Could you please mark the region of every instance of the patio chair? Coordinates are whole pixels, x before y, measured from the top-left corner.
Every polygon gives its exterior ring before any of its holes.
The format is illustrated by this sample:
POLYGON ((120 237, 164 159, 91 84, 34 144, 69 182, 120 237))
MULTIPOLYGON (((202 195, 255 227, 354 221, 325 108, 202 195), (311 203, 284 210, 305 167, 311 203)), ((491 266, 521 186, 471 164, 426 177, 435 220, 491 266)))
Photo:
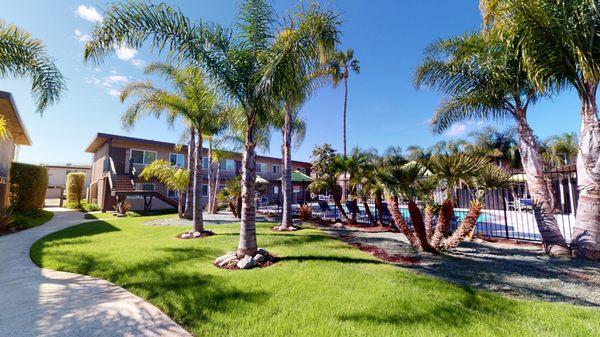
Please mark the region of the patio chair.
POLYGON ((331 217, 331 216, 335 217, 335 210, 332 209, 326 201, 320 200, 318 202, 318 206, 319 208, 317 212, 319 214, 323 214, 319 217, 326 218, 331 217))

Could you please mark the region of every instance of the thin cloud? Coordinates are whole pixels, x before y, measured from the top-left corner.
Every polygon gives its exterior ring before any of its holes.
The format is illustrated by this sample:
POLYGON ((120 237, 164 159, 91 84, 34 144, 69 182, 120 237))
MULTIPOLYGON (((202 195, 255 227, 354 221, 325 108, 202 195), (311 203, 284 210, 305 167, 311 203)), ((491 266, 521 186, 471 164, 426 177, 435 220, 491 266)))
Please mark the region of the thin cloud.
POLYGON ((117 58, 124 61, 128 61, 134 59, 138 52, 136 50, 123 45, 120 46, 116 48, 115 49, 115 53, 117 58))
POLYGON ((91 39, 90 35, 83 33, 79 30, 76 29, 74 32, 75 38, 79 41, 84 43, 90 40, 91 39))
POLYGON ((464 134, 467 128, 467 125, 462 123, 458 123, 453 125, 452 125, 446 134, 450 136, 459 136, 464 134))
POLYGON ((99 22, 103 20, 103 16, 92 6, 79 5, 75 11, 75 14, 79 17, 83 19, 94 23, 99 22))

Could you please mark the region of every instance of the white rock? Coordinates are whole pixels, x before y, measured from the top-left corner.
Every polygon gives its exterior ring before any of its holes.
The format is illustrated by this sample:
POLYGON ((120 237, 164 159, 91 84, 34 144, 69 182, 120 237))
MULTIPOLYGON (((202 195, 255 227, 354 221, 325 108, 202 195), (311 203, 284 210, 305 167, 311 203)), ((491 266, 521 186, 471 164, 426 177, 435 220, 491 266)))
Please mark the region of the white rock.
POLYGON ((190 238, 190 234, 189 233, 185 233, 181 235, 181 238, 186 239, 190 238))
POLYGON ((194 231, 192 235, 193 235, 194 238, 197 238, 201 236, 201 233, 198 231, 194 231))
POLYGON ((218 266, 221 267, 231 264, 232 262, 237 263, 238 261, 237 257, 235 254, 235 252, 232 253, 234 254, 229 253, 224 255, 217 258, 214 263, 218 266))
POLYGON ((237 262, 237 267, 241 269, 249 269, 253 268, 256 264, 256 261, 251 257, 247 255, 245 257, 237 262))
POLYGON ((254 260, 258 263, 262 263, 266 261, 266 257, 264 255, 260 254, 256 254, 254 257, 254 260))
POLYGON ((336 228, 343 228, 344 226, 341 222, 337 222, 331 227, 336 228))

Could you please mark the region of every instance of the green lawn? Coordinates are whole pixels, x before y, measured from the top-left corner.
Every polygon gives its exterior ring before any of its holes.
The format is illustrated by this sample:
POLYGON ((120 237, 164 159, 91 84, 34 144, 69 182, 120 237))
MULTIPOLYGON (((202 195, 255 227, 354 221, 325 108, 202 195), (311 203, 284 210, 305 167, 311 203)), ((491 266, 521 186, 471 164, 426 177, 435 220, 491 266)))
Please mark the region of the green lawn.
POLYGON ((141 223, 149 218, 130 218, 118 220, 98 221, 80 225, 52 234, 34 244, 30 254, 35 263, 47 268, 91 275, 116 283, 154 304, 196 336, 548 336, 598 336, 600 329, 600 311, 566 305, 514 300, 454 285, 380 262, 371 256, 313 229, 290 233, 278 233, 268 230, 273 224, 259 224, 259 244, 281 258, 281 262, 268 268, 243 271, 219 270, 212 265, 214 258, 237 246, 238 225, 222 225, 208 227, 219 235, 197 240, 181 240, 174 238, 185 228, 145 226, 141 223))

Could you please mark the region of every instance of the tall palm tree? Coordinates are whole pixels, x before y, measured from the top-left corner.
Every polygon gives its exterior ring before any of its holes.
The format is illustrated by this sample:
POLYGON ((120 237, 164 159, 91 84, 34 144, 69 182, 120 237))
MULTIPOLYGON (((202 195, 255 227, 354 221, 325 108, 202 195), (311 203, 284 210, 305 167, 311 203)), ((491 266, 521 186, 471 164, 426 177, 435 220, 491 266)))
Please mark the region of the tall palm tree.
POLYGON ((447 96, 437 110, 432 120, 434 131, 442 132, 456 122, 472 118, 489 119, 498 119, 511 118, 516 122, 519 135, 519 150, 529 189, 535 204, 534 208, 545 251, 550 255, 561 256, 569 255, 569 249, 553 214, 552 193, 543 176, 543 163, 536 137, 528 124, 526 116, 528 107, 537 101, 539 95, 520 67, 514 48, 501 42, 499 38, 492 34, 470 34, 437 41, 429 46, 425 60, 418 68, 414 79, 418 86, 425 85, 447 96))
POLYGON ((193 186, 193 224, 196 231, 204 231, 202 215, 202 160, 203 136, 215 134, 225 127, 225 111, 214 91, 207 86, 205 75, 197 68, 190 67, 186 68, 177 68, 171 65, 160 63, 152 63, 146 67, 145 74, 157 74, 165 77, 175 90, 171 91, 154 87, 151 82, 133 82, 123 88, 120 99, 123 103, 130 95, 139 98, 122 114, 122 123, 124 127, 132 127, 138 119, 144 115, 149 114, 159 117, 165 113, 170 126, 180 117, 197 134, 197 140, 194 145, 193 186))
POLYGON ((496 0, 482 0, 481 5, 486 29, 491 32, 500 34, 507 43, 516 43, 521 64, 537 90, 559 89, 569 86, 575 90, 581 102, 581 128, 579 134, 577 161, 577 180, 579 195, 573 238, 571 245, 574 254, 600 260, 600 208, 596 205, 600 203, 600 125, 598 114, 596 93, 600 82, 600 4, 594 0, 567 1, 517 0, 500 1, 496 0))
MULTIPOLYGON (((268 124, 269 113, 275 101, 272 91, 267 83, 277 76, 279 70, 273 66, 273 55, 276 48, 275 42, 283 36, 276 31, 274 24, 277 18, 270 3, 266 0, 245 0, 241 5, 234 30, 215 24, 194 23, 177 9, 164 4, 154 5, 130 2, 112 4, 106 12, 105 18, 95 28, 91 39, 85 46, 84 59, 99 61, 105 56, 114 52, 114 45, 126 45, 139 48, 148 40, 158 51, 167 49, 172 56, 197 64, 204 68, 223 95, 238 106, 243 112, 242 118, 245 123, 245 135, 242 165, 242 203, 240 235, 237 251, 238 255, 255 255, 257 248, 255 217, 256 141, 254 135, 255 127, 261 123, 268 124)), ((279 52, 284 54, 295 48, 307 48, 301 44, 307 40, 298 35, 296 39, 291 38, 279 52)), ((302 30, 306 34, 311 34, 319 29, 314 28, 302 30)), ((336 21, 336 16, 328 12, 321 12, 336 21)))
MULTIPOLYGON (((334 86, 336 86, 343 81, 344 85, 344 95, 342 124, 343 132, 343 150, 342 155, 345 159, 347 155, 347 127, 346 129, 347 113, 348 87, 348 79, 351 72, 358 74, 360 73, 360 69, 359 60, 354 57, 354 49, 348 49, 345 51, 338 51, 331 60, 329 68, 334 86)), ((347 177, 344 177, 343 185, 342 198, 345 199, 347 192, 347 177)))
MULTIPOLYGON (((8 24, 4 21, 0 21, 0 78, 5 78, 9 76, 30 78, 32 82, 32 86, 31 90, 37 107, 37 112, 41 113, 49 106, 57 102, 66 90, 65 81, 62 75, 56 66, 53 59, 47 54, 45 45, 39 40, 34 38, 28 33, 13 24, 8 24)), ((5 120, 1 118, 4 122, 0 123, 0 132, 4 137, 8 136, 5 120)))

